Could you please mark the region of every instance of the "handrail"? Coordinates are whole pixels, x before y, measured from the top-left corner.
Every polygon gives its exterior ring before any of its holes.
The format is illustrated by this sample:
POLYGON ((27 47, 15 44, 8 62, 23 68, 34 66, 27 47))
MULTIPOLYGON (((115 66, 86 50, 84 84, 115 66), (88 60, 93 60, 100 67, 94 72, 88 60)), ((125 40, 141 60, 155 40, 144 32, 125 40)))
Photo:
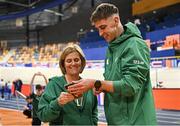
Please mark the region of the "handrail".
POLYGON ((33 84, 36 76, 42 76, 44 79, 47 86, 48 81, 44 74, 43 74, 40 72, 39 72, 34 74, 30 83, 31 87, 30 85, 30 93, 34 92, 33 88, 33 84))
POLYGON ((171 56, 167 57, 161 57, 157 58, 159 57, 155 58, 151 58, 151 60, 156 60, 169 59, 179 59, 180 57, 180 56, 171 56))

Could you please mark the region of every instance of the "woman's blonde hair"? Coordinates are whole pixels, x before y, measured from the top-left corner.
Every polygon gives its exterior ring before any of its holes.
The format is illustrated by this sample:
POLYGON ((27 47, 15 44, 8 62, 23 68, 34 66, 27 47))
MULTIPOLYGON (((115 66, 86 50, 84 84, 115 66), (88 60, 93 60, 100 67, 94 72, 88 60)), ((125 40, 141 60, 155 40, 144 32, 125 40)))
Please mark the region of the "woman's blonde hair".
POLYGON ((60 56, 59 63, 60 68, 63 74, 67 73, 66 72, 66 70, 64 64, 64 63, 66 56, 70 54, 70 53, 77 52, 79 54, 81 61, 81 71, 80 72, 81 74, 84 69, 86 64, 85 56, 81 48, 76 44, 70 44, 72 45, 67 45, 69 46, 65 47, 60 56))

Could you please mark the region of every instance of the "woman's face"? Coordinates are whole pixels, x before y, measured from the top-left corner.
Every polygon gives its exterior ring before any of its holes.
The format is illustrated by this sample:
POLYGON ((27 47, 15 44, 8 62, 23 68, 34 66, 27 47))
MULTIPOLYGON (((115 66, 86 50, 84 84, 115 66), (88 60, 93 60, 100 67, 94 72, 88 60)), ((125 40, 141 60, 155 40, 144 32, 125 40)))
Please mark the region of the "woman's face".
POLYGON ((69 54, 68 54, 65 59, 64 63, 67 76, 68 75, 79 75, 79 74, 81 70, 81 63, 82 65, 80 57, 78 52, 73 52, 69 54))

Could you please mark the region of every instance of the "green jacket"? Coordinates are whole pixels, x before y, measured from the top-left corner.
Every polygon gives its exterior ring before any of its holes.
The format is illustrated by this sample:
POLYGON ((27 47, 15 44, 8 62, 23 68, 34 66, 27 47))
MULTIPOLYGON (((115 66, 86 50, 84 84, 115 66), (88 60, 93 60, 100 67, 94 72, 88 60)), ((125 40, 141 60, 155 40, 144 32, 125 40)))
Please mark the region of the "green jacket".
POLYGON ((59 96, 61 92, 66 92, 66 90, 64 87, 65 83, 66 85, 67 83, 64 76, 60 77, 53 77, 47 85, 46 89, 45 87, 45 92, 43 93, 39 102, 38 109, 38 117, 44 122, 50 122, 50 125, 97 125, 98 118, 97 117, 97 97, 93 95, 93 91, 91 90, 83 94, 83 105, 82 107, 78 107, 75 102, 75 101, 70 102, 62 106, 59 105, 57 99, 59 96))
POLYGON ((39 118, 37 117, 38 105, 39 101, 41 96, 37 96, 36 94, 32 93, 31 96, 33 98, 32 105, 33 106, 32 113, 33 116, 31 117, 35 118, 39 118))
POLYGON ((121 124, 122 125, 141 125, 139 124, 148 125, 152 124, 156 125, 157 121, 156 122, 156 117, 153 98, 151 85, 150 78, 150 57, 149 50, 146 44, 143 40, 137 27, 131 23, 127 23, 124 28, 125 32, 115 40, 109 43, 106 56, 105 65, 105 72, 104 74, 105 80, 109 80, 113 81, 114 93, 105 93, 104 105, 105 109, 105 113, 108 124, 117 125, 121 124))

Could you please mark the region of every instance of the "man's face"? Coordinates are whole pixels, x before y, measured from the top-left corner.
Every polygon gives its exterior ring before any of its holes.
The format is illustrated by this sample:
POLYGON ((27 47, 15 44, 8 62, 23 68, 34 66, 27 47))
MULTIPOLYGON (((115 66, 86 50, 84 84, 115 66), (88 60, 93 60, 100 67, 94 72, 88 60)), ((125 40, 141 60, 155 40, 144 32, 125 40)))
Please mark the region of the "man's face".
POLYGON ((26 98, 27 103, 32 103, 32 98, 28 98, 27 100, 26 98))
POLYGON ((116 37, 117 33, 117 21, 118 20, 114 19, 118 17, 111 16, 111 17, 106 18, 108 19, 103 19, 95 22, 94 24, 97 29, 98 29, 99 33, 100 36, 104 38, 107 42, 110 42, 114 40, 117 36, 116 37))
POLYGON ((43 92, 43 90, 42 89, 38 89, 37 91, 36 89, 36 93, 39 97, 43 92))

